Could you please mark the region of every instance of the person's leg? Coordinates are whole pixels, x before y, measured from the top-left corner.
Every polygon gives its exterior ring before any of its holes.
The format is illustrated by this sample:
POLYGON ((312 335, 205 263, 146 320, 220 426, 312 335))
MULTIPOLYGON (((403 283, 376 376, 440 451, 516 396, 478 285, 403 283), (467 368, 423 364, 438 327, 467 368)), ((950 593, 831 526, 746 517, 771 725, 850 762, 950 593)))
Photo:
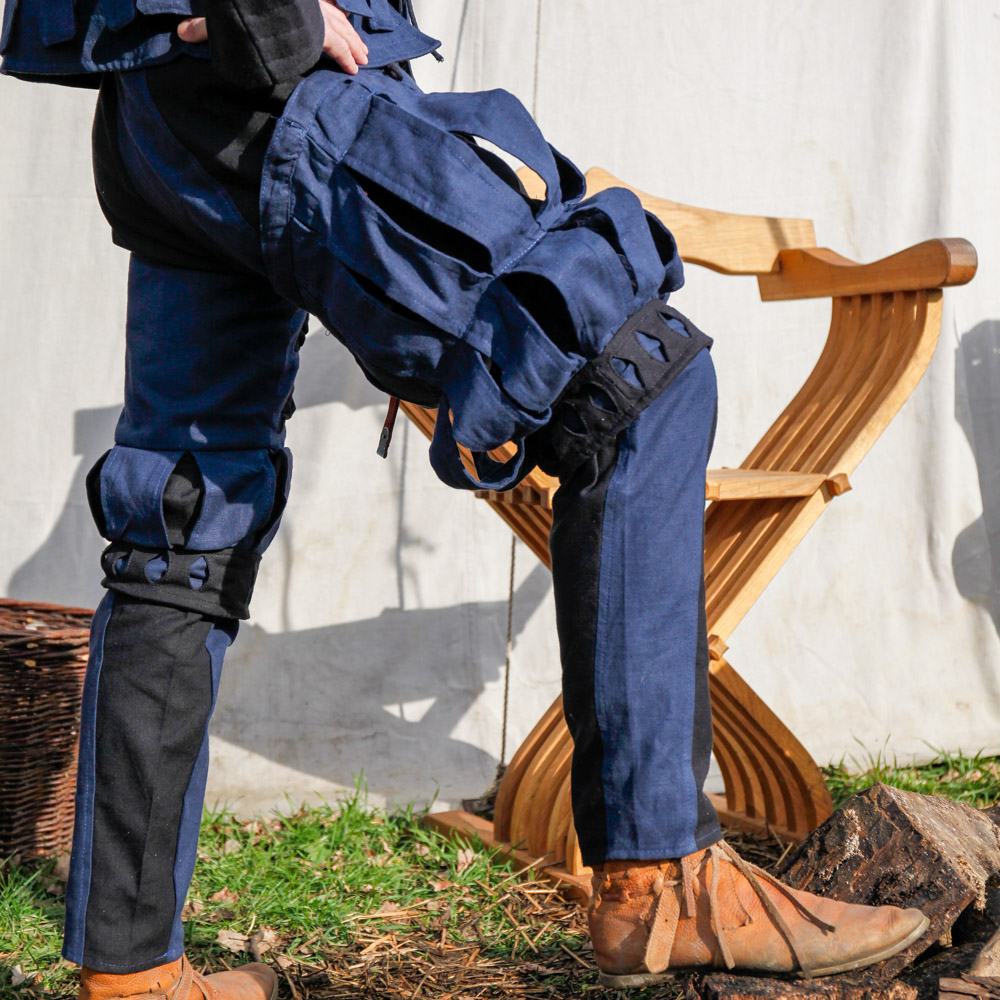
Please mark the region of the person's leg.
MULTIPOLYGON (((83 996, 102 996, 105 973, 116 990, 121 976, 151 971, 174 989, 188 988, 180 914, 194 866, 208 761, 207 726, 217 692, 223 657, 248 609, 260 556, 277 527, 288 487, 289 459, 282 443, 305 316, 253 276, 211 273, 167 267, 134 258, 130 269, 125 404, 113 447, 91 473, 87 484, 94 516, 109 544, 102 559, 108 593, 95 615, 84 698, 74 838, 67 901, 64 957, 85 967, 83 996)), ((263 996, 274 984, 261 972, 263 996)))
MULTIPOLYGON (((683 281, 674 240, 628 191, 612 188, 584 201, 580 172, 549 147, 521 105, 506 93, 423 95, 411 81, 371 72, 352 77, 320 70, 299 86, 279 120, 265 159, 260 202, 263 263, 279 294, 315 313, 341 338, 373 381, 415 402, 441 404, 430 459, 441 479, 454 486, 508 488, 549 450, 567 484, 557 511, 556 548, 596 524, 601 558, 556 560, 567 695, 578 745, 573 798, 586 856, 598 869, 647 862, 635 883, 613 870, 597 874, 594 947, 605 974, 646 976, 684 956, 700 964, 732 959, 716 904, 749 915, 757 893, 769 896, 736 958, 745 967, 836 967, 846 961, 868 962, 906 944, 923 922, 919 913, 862 908, 829 920, 800 916, 807 901, 826 914, 826 903, 809 896, 792 906, 793 923, 805 920, 809 951, 792 946, 777 890, 751 873, 737 901, 716 893, 717 873, 729 862, 700 785, 707 766, 709 735, 701 581, 701 492, 715 395, 702 338, 673 331, 663 299, 683 281), (546 186, 543 198, 530 199, 511 170, 473 137, 492 141, 534 169, 546 186), (654 497, 658 489, 677 501, 675 534, 665 529, 654 497), (684 857, 680 878, 657 872, 656 853, 684 857), (509 440, 519 446, 515 458, 501 466, 486 454, 509 440), (598 604, 587 623, 569 607, 577 594, 598 604), (459 459, 457 443, 474 452, 476 476, 459 459), (592 455, 600 456, 592 476, 574 471, 592 455), (673 889, 681 885, 688 910, 682 922, 673 889), (623 917, 616 902, 648 896, 623 917), (667 440, 679 434, 685 447, 672 449, 667 440)), ((209 215, 194 221, 216 243, 225 242, 233 206, 211 194, 209 215)), ((180 222, 206 201, 163 187, 147 194, 180 222)), ((140 150, 173 165, 178 150, 169 141, 140 150)), ((133 112, 142 118, 150 102, 136 90, 133 112)), ((730 872, 721 883, 732 892, 738 880, 730 872)))
POLYGON ((564 472, 554 499, 550 546, 563 675, 563 708, 574 743, 572 778, 574 819, 584 863, 592 866, 610 859, 655 859, 687 855, 721 839, 715 811, 702 791, 710 760, 712 737, 708 692, 708 657, 704 607, 703 564, 704 480, 716 415, 715 374, 708 351, 703 349, 627 429, 604 443, 578 467, 564 472))
POLYGON ((573 801, 583 855, 596 871, 591 927, 598 964, 614 986, 645 982, 677 962, 828 971, 872 962, 904 947, 927 926, 918 910, 851 908, 787 890, 732 858, 702 789, 711 747, 702 569, 704 475, 715 410, 714 380, 703 337, 662 303, 683 281, 674 240, 628 191, 611 189, 585 200, 580 173, 547 145, 523 108, 507 93, 422 95, 413 83, 376 74, 316 74, 299 87, 277 126, 265 163, 261 205, 265 263, 274 286, 324 319, 375 379, 405 398, 413 385, 441 404, 430 460, 450 486, 508 489, 537 461, 563 480, 555 499, 552 550, 568 720, 574 736, 573 801), (532 167, 545 184, 544 198, 530 199, 509 169, 471 137, 489 140, 532 167), (511 440, 518 456, 501 466, 485 453, 511 440), (475 475, 459 459, 457 443, 474 453, 475 475))

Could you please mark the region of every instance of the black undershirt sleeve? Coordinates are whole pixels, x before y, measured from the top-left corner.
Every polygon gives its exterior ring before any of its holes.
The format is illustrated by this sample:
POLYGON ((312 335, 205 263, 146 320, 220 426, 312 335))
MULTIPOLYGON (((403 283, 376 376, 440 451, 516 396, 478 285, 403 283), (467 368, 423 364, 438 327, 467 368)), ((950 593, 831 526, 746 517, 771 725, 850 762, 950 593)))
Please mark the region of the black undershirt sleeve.
POLYGON ((316 64, 322 52, 325 28, 318 0, 205 0, 213 65, 219 75, 232 84, 250 89, 271 87, 299 76, 316 64))

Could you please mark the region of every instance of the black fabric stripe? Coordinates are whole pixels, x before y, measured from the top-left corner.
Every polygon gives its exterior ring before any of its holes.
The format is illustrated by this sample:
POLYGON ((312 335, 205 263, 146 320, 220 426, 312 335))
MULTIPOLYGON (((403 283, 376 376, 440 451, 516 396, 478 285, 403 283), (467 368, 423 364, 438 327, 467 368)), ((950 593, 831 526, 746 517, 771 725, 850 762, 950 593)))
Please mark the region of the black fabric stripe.
POLYGON ((114 78, 109 73, 102 84, 97 104, 92 135, 92 150, 95 185, 101 209, 112 228, 113 242, 119 246, 173 266, 214 271, 223 269, 208 249, 197 244, 146 203, 135 190, 121 156, 118 141, 118 99, 114 78))
POLYGON ((184 795, 202 743, 212 703, 211 659, 205 644, 213 624, 199 614, 117 596, 104 638, 103 663, 98 692, 92 870, 84 945, 84 965, 91 968, 146 968, 167 950, 175 906, 173 870, 184 795))
POLYGON ((694 705, 691 758, 694 766, 694 778, 698 793, 698 799, 695 841, 701 848, 720 839, 718 819, 714 806, 702 790, 709 771, 712 747, 712 719, 709 684, 709 653, 707 629, 704 571, 703 570, 699 599, 699 620, 695 664, 695 701, 694 705))
POLYGON ((617 461, 618 445, 613 441, 565 476, 553 499, 553 525, 550 537, 555 604, 562 665, 563 708, 574 745, 571 778, 573 814, 584 864, 592 865, 604 861, 607 847, 607 820, 602 776, 604 748, 596 711, 594 685, 603 521, 607 492, 617 461))
POLYGON ((147 86, 158 112, 176 138, 197 160, 201 167, 225 189, 246 221, 256 229, 260 221, 259 198, 264 159, 276 123, 298 79, 285 82, 266 90, 250 90, 230 84, 218 73, 212 62, 191 58, 182 58, 146 71, 147 86))

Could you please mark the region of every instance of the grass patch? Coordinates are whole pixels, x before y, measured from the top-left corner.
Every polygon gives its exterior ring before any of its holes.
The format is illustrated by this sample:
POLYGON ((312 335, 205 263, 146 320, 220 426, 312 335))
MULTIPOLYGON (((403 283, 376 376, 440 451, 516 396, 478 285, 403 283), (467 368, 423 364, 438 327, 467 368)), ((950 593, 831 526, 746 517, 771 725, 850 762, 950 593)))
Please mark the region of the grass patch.
MULTIPOLYGON (((304 808, 290 815, 242 823, 226 810, 204 813, 198 863, 185 910, 186 950, 194 965, 207 973, 259 958, 280 972, 281 997, 293 1000, 357 1000, 363 998, 513 997, 542 1000, 599 991, 582 910, 564 901, 547 883, 526 881, 483 845, 462 846, 420 826, 422 814, 411 809, 391 813, 369 807, 361 790, 334 805, 304 808)), ((18 864, 12 859, 0 864, 0 1000, 75 996, 77 971, 59 958, 64 911, 62 874, 54 862, 18 864)), ((836 805, 877 781, 920 792, 940 794, 981 807, 1000 801, 1000 759, 944 753, 930 765, 903 765, 880 752, 849 771, 844 762, 824 769, 836 805)), ((729 838, 748 859, 769 868, 785 846, 735 834, 729 838)), ((680 990, 670 986, 629 992, 629 1000, 674 1000, 680 990)))
POLYGON ((62 882, 55 877, 55 861, 50 861, 40 865, 17 865, 14 858, 0 864, 0 997, 6 999, 31 995, 42 995, 47 992, 67 993, 75 981, 75 969, 63 961, 60 956, 64 911, 62 882), (12 984, 26 975, 26 979, 18 989, 12 984), (37 974, 37 985, 31 985, 37 974))
MULTIPOLYGON (((258 958, 279 970, 282 996, 298 1000, 334 1000, 338 998, 466 995, 553 998, 598 989, 581 909, 564 901, 547 883, 527 881, 483 845, 460 845, 420 826, 421 814, 409 809, 392 813, 368 807, 361 792, 333 805, 304 808, 291 815, 242 823, 226 810, 204 813, 198 862, 185 910, 186 953, 201 971, 216 971, 258 958)), ((63 918, 63 883, 56 878, 52 861, 40 865, 7 863, 0 874, 0 999, 72 996, 76 989, 75 970, 58 958, 63 918), (14 970, 26 979, 14 986, 14 970)))
POLYGON ((969 756, 960 752, 950 753, 935 750, 936 760, 926 764, 901 764, 895 755, 890 758, 881 748, 876 754, 868 752, 863 763, 852 757, 850 770, 844 760, 822 769, 836 809, 851 796, 879 782, 902 789, 927 794, 936 794, 980 808, 1000 803, 1000 758, 985 756, 981 753, 969 756))

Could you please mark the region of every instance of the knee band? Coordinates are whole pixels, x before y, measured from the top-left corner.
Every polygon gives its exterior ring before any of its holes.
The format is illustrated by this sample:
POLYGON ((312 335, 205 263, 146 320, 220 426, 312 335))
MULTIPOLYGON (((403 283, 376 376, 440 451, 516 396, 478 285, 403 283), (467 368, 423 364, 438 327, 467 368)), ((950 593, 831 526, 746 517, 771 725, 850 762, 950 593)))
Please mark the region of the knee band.
POLYGON ((670 385, 702 349, 710 347, 713 341, 682 314, 655 298, 633 315, 619 328, 600 354, 587 363, 571 380, 553 408, 553 419, 545 429, 531 439, 532 458, 548 474, 563 474, 576 468, 589 456, 615 440, 620 432, 633 422, 646 407, 670 385))
POLYGON ((101 532, 111 543, 102 554, 103 587, 142 600, 216 617, 246 619, 249 615, 249 604, 261 556, 273 536, 286 502, 291 462, 286 450, 252 450, 232 452, 165 452, 116 446, 97 463, 88 476, 87 487, 92 513, 101 532))

